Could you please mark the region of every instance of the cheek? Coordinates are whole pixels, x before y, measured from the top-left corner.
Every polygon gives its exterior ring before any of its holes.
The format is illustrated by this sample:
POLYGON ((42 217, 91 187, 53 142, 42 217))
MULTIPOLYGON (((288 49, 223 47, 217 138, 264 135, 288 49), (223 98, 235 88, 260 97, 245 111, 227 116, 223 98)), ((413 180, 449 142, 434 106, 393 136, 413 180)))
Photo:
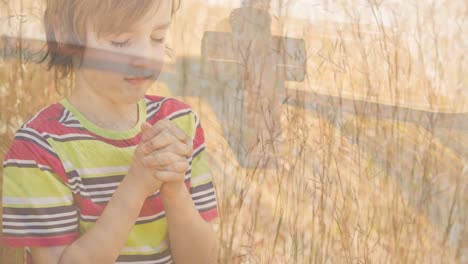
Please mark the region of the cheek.
POLYGON ((120 85, 121 81, 122 83, 123 78, 122 76, 111 72, 91 69, 83 69, 83 67, 80 71, 81 76, 85 79, 89 86, 91 86, 94 90, 98 89, 100 90, 106 87, 110 88, 114 86, 120 85))

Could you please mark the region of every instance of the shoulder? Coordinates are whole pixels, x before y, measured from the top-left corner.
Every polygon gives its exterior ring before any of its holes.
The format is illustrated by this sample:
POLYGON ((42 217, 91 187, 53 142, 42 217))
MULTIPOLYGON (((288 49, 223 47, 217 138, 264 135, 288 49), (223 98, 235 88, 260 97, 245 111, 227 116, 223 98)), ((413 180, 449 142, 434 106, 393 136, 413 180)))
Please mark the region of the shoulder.
POLYGON ((51 170, 59 173, 63 176, 65 174, 59 158, 53 147, 49 143, 48 139, 52 133, 61 130, 59 121, 64 108, 58 103, 56 103, 43 108, 27 119, 16 132, 8 150, 5 155, 4 160, 4 167, 10 166, 11 167, 27 167, 36 166, 42 170, 51 170))
POLYGON ((164 97, 152 95, 146 95, 145 98, 147 106, 147 122, 153 125, 158 121, 162 119, 167 119, 172 121, 181 129, 186 132, 186 134, 195 139, 200 138, 200 141, 202 137, 201 126, 197 114, 195 113, 190 105, 177 99, 169 97, 164 97))
POLYGON ((169 97, 158 96, 154 95, 145 95, 145 98, 147 110, 147 120, 152 124, 161 119, 166 119, 173 120, 185 116, 190 116, 195 117, 195 113, 193 112, 192 107, 188 104, 177 99, 169 97))
POLYGON ((23 123, 19 130, 19 131, 24 130, 29 130, 37 132, 39 134, 44 135, 42 134, 56 133, 62 128, 61 121, 65 113, 65 108, 61 104, 57 102, 58 103, 51 104, 43 108, 27 119, 27 121, 23 123))

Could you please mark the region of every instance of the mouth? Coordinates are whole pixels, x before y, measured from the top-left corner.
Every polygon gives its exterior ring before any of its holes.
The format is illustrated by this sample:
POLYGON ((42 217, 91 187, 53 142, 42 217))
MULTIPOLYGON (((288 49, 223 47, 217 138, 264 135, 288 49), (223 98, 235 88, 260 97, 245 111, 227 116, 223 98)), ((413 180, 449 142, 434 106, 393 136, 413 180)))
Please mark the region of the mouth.
POLYGON ((153 78, 153 76, 144 76, 140 77, 128 77, 124 78, 125 81, 133 85, 140 85, 144 83, 152 80, 153 78))

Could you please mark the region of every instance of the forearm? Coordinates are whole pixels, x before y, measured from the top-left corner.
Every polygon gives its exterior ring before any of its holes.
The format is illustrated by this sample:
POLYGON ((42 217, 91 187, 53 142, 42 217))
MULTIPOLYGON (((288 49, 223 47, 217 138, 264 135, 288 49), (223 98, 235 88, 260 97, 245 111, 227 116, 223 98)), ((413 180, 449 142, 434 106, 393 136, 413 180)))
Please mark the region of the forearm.
POLYGON ((183 264, 186 263, 204 263, 215 263, 217 258, 218 242, 217 236, 212 228, 210 223, 206 222, 200 215, 194 205, 190 195, 183 182, 177 183, 164 184, 161 189, 161 196, 168 221, 168 231, 171 250, 175 263, 183 264))
POLYGON ((126 241, 131 230, 135 223, 146 197, 142 193, 135 184, 134 184, 126 176, 115 192, 102 214, 92 228, 72 244, 65 249, 60 259, 60 263, 114 263, 126 241))

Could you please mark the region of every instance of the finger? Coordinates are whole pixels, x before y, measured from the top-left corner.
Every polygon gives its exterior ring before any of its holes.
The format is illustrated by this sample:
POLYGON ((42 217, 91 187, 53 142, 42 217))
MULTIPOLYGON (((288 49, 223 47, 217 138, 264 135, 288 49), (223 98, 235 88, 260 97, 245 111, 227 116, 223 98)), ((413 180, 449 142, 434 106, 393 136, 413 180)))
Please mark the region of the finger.
POLYGON ((165 166, 160 169, 160 171, 170 171, 180 173, 186 174, 185 173, 189 168, 189 164, 186 159, 185 161, 178 161, 171 164, 165 166))
POLYGON ((187 158, 192 156, 193 152, 193 146, 189 144, 185 144, 179 141, 177 141, 173 143, 159 150, 173 153, 178 155, 181 156, 187 157, 187 158))
POLYGON ((168 129, 174 136, 176 138, 184 143, 189 143, 190 139, 185 132, 181 129, 173 122, 167 119, 162 119, 157 122, 153 127, 159 131, 166 129, 168 129))
POLYGON ((143 122, 141 126, 140 129, 141 127, 141 132, 143 132, 152 127, 151 124, 147 123, 149 122, 144 122, 144 124, 143 122))
POLYGON ((183 173, 179 173, 170 171, 158 171, 154 173, 155 178, 163 182, 164 182, 183 181, 185 176, 183 173))
POLYGON ((177 141, 176 140, 171 134, 168 130, 164 130, 155 137, 143 144, 142 148, 145 155, 148 155, 153 152, 157 150, 159 150, 166 147, 171 144, 172 144, 177 141))
POLYGON ((159 169, 169 165, 176 162, 187 162, 187 158, 169 152, 166 152, 162 153, 158 153, 154 155, 150 155, 145 157, 143 157, 142 162, 145 168, 159 169))
POLYGON ((141 139, 144 142, 148 142, 146 141, 150 140, 159 134, 163 131, 167 129, 167 127, 163 125, 159 122, 158 121, 155 125, 151 126, 145 131, 144 132, 141 139))
POLYGON ((169 128, 169 129, 178 140, 184 143, 188 144, 190 141, 190 139, 185 132, 178 127, 174 124, 172 124, 169 128))

